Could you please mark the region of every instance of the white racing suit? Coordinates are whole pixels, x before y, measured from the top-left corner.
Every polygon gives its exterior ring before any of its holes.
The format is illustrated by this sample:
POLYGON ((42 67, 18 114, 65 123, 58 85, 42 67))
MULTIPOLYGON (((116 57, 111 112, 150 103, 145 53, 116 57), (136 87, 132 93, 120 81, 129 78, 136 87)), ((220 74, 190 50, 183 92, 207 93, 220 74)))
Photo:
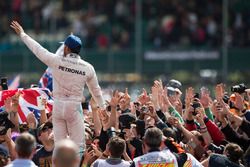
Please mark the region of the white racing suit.
POLYGON ((65 57, 50 52, 39 44, 25 33, 21 33, 21 39, 36 56, 39 59, 49 67, 50 67, 52 71, 53 81, 53 92, 54 102, 52 114, 52 118, 55 143, 60 140, 66 138, 68 135, 79 147, 82 153, 85 149, 85 142, 84 119, 81 106, 81 101, 83 97, 83 90, 86 83, 90 92, 94 99, 101 108, 105 107, 104 106, 104 102, 100 86, 99 86, 95 71, 92 65, 85 61, 81 59, 79 55, 72 53, 69 54, 65 57))

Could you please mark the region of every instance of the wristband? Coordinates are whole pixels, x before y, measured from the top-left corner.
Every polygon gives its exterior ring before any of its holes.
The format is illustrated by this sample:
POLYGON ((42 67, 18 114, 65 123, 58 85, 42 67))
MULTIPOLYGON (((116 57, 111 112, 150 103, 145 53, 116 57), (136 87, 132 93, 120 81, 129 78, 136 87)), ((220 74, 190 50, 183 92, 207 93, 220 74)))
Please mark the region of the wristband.
POLYGON ((205 116, 204 119, 203 118, 205 125, 209 120, 209 118, 205 116))

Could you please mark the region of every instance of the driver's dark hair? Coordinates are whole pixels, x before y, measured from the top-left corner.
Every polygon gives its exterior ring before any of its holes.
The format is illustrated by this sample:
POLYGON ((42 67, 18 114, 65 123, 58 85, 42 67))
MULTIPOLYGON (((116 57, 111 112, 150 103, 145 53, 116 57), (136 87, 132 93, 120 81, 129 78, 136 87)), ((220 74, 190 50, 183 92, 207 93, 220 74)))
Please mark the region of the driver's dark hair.
POLYGON ((73 49, 70 49, 72 53, 79 54, 81 49, 81 46, 79 46, 73 49))

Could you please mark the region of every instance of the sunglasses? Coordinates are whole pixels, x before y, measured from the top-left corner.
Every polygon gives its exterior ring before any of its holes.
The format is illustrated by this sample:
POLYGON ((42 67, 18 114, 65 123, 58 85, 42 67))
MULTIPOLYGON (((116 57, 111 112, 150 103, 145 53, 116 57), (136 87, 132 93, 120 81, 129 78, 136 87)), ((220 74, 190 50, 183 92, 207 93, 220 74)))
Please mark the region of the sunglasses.
POLYGON ((47 127, 43 127, 41 131, 43 132, 47 132, 49 129, 53 129, 53 127, 45 126, 47 127))

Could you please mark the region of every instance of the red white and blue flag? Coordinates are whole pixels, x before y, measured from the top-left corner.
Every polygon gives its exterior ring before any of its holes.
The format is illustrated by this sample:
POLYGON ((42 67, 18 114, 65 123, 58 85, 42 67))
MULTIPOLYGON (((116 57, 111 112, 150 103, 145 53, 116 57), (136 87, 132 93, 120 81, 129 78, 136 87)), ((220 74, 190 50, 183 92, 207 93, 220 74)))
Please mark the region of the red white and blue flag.
POLYGON ((12 97, 13 96, 18 92, 20 92, 19 103, 18 111, 19 121, 21 123, 26 122, 26 118, 29 113, 32 112, 33 112, 37 120, 41 119, 40 118, 40 111, 38 107, 37 101, 37 97, 40 96, 47 98, 47 105, 46 112, 48 113, 52 111, 53 101, 50 90, 49 90, 45 88, 32 88, 30 89, 22 89, 10 90, 0 91, 0 112, 3 111, 4 103, 4 102, 8 97, 12 97))
POLYGON ((20 84, 20 75, 16 75, 18 76, 15 76, 13 80, 9 82, 11 83, 8 84, 8 90, 14 90, 18 88, 20 84))
POLYGON ((53 82, 51 69, 49 68, 48 67, 42 76, 39 81, 39 87, 42 88, 48 88, 51 92, 52 90, 53 82))

